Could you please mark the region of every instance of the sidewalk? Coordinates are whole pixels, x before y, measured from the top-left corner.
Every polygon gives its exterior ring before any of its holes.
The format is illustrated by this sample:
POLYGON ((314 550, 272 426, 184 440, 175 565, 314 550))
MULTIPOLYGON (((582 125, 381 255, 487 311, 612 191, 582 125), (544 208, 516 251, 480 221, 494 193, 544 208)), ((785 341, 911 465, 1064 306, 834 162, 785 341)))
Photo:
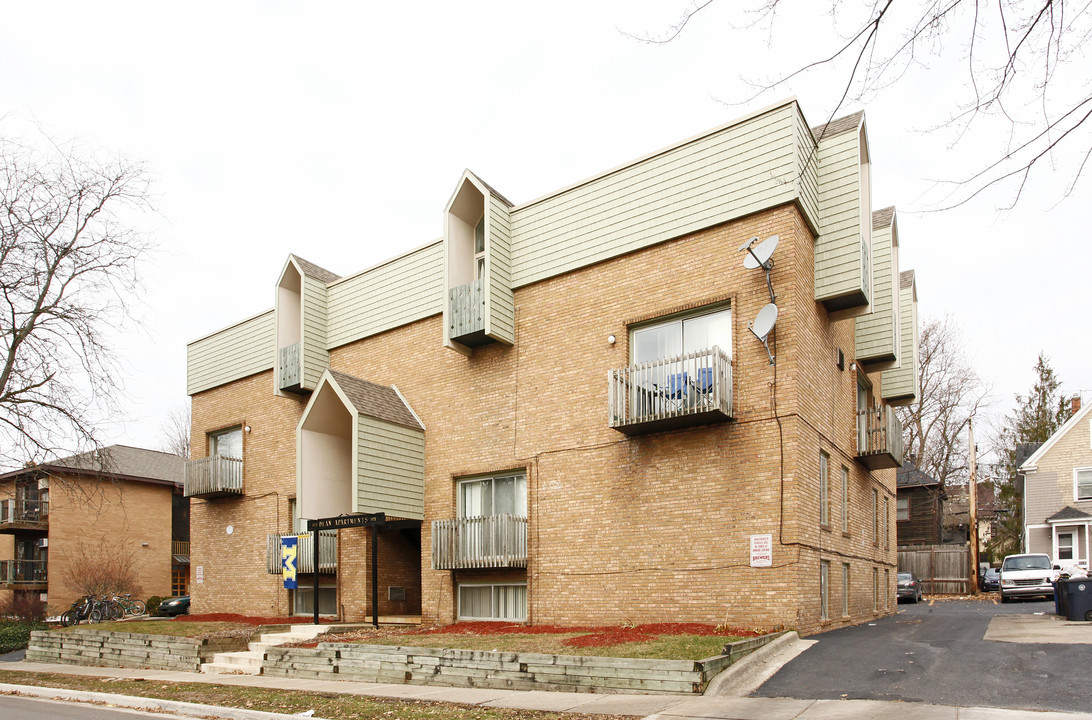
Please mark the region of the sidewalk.
MULTIPOLYGON (((416 699, 472 705, 583 714, 613 714, 643 716, 652 720, 834 720, 1090 720, 1092 714, 982 708, 963 708, 912 703, 863 700, 804 700, 784 698, 759 698, 710 695, 695 697, 672 695, 616 695, 456 688, 277 678, 236 675, 214 675, 168 671, 94 667, 26 662, 5 663, 2 669, 107 677, 265 687, 291 690, 328 692, 400 699, 416 699)), ((236 720, 277 720, 294 716, 125 696, 0 684, 0 692, 59 699, 105 702, 122 707, 154 709, 195 717, 218 717, 236 720)))

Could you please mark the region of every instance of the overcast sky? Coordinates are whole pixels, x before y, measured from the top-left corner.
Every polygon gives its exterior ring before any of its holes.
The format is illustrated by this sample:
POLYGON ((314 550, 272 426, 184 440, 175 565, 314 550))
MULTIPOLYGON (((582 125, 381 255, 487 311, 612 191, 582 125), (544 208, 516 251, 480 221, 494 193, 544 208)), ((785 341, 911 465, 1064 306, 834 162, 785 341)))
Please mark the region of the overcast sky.
MULTIPOLYGON (((833 72, 810 76, 753 101, 748 83, 801 60, 808 41, 788 27, 773 34, 740 30, 732 1, 715 4, 697 16, 676 41, 663 46, 639 42, 624 34, 666 30, 686 6, 682 1, 543 2, 296 3, 5 2, 0 61, 0 130, 20 134, 36 124, 55 139, 78 138, 147 162, 156 181, 155 235, 160 249, 147 265, 142 328, 116 338, 126 362, 129 418, 107 430, 109 441, 160 448, 164 413, 185 401, 185 343, 272 307, 274 283, 290 251, 344 276, 441 237, 441 212, 464 168, 470 168, 517 205, 795 94, 810 124, 824 123, 838 105, 842 79, 833 72)), ((958 178, 1002 141, 979 133, 950 148, 951 135, 928 130, 944 119, 963 80, 954 60, 938 56, 865 105, 873 164, 873 208, 895 205, 899 211, 902 268, 917 270, 920 318, 949 314, 964 330, 966 351, 981 375, 995 386, 996 412, 1011 408, 1013 394, 1031 388, 1036 354, 1046 351, 1067 393, 1081 392, 1092 402, 1092 335, 1089 331, 1091 253, 1086 219, 1092 181, 1062 200, 1065 180, 1042 171, 1015 211, 997 213, 1007 196, 991 195, 946 212, 929 214, 923 196, 935 178, 958 178)), ((830 26, 821 14, 804 26, 830 26)))

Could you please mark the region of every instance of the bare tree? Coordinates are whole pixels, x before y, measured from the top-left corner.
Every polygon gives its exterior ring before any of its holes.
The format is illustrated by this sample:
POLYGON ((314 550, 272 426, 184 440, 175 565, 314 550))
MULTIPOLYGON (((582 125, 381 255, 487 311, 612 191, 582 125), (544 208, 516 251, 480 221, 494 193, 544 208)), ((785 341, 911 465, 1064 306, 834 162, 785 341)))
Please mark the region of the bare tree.
MULTIPOLYGON (((730 29, 730 33, 767 32, 773 47, 782 35, 808 38, 809 56, 798 65, 771 79, 751 82, 759 95, 831 69, 840 76, 842 87, 830 118, 891 88, 907 75, 936 70, 944 74, 935 81, 962 89, 953 104, 942 105, 931 129, 950 129, 955 142, 983 134, 993 140, 992 153, 963 177, 943 178, 940 209, 961 204, 988 190, 1009 193, 1001 205, 1012 208, 1020 198, 1034 171, 1065 183, 1058 195, 1071 193, 1085 171, 1092 149, 1092 69, 1084 49, 1092 36, 1092 15, 1087 4, 1053 0, 920 0, 895 4, 893 0, 868 0, 863 3, 830 3, 831 33, 824 35, 801 5, 791 6, 790 0, 745 0, 731 5, 732 16, 747 21, 730 29)), ((714 4, 716 0, 693 0, 677 21, 661 35, 638 38, 648 42, 661 43, 674 41, 700 12, 714 4)))
POLYGON ((163 436, 162 446, 165 451, 186 459, 190 459, 191 407, 188 398, 184 403, 176 406, 169 410, 161 429, 163 436))
POLYGON ((0 466, 42 461, 45 456, 67 454, 100 446, 96 424, 116 410, 123 374, 108 345, 107 334, 130 320, 128 309, 139 283, 138 263, 151 247, 149 241, 133 224, 138 212, 148 211, 148 181, 143 166, 118 157, 103 161, 73 143, 61 145, 44 140, 39 148, 19 140, 0 137, 0 466))
POLYGON ((965 480, 968 467, 967 427, 971 419, 986 404, 990 389, 972 369, 964 353, 957 328, 949 318, 926 320, 920 331, 919 353, 921 386, 917 403, 897 409, 904 428, 906 450, 913 456, 916 465, 944 485, 965 480))
POLYGON ((62 584, 84 595, 98 595, 130 593, 137 597, 143 592, 139 581, 134 552, 104 537, 95 541, 87 540, 78 542, 66 554, 60 566, 62 584))

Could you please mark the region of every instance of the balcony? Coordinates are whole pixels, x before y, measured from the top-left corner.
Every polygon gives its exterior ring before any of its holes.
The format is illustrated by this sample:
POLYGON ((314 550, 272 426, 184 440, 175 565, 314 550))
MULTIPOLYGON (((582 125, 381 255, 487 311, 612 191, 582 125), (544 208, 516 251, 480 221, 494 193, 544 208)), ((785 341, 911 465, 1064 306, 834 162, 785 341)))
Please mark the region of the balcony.
POLYGON ((7 499, 0 501, 0 533, 12 533, 20 531, 44 531, 48 529, 48 500, 7 499))
POLYGON ((528 560, 527 529, 528 525, 527 518, 506 514, 492 516, 457 518, 432 521, 432 568, 438 570, 484 568, 526 568, 528 560))
POLYGON ((858 443, 857 460, 871 470, 901 467, 903 455, 903 432, 901 424, 893 408, 886 405, 881 405, 857 413, 858 434, 858 443))
MULTIPOLYGON (((336 574, 338 564, 337 530, 319 532, 319 574, 336 574)), ((297 574, 313 574, 314 556, 313 533, 298 534, 297 557, 297 574)), ((267 539, 267 569, 269 574, 281 574, 282 562, 281 539, 285 534, 268 534, 267 539)))
POLYGON ((449 311, 448 318, 450 339, 468 347, 476 347, 493 341, 485 335, 485 297, 483 280, 481 278, 451 289, 448 293, 449 311))
POLYGON ((0 589, 38 589, 45 590, 47 586, 47 564, 45 560, 1 560, 0 565, 0 589))
POLYGON ((278 382, 277 386, 280 390, 296 392, 300 391, 302 379, 300 349, 300 342, 279 348, 277 374, 278 382))
POLYGON ((196 497, 209 499, 241 495, 243 491, 243 460, 236 458, 221 456, 212 456, 189 461, 185 465, 184 497, 196 497))
POLYGON ((726 421, 732 417, 732 369, 730 360, 718 347, 609 371, 608 426, 628 435, 632 435, 726 421))

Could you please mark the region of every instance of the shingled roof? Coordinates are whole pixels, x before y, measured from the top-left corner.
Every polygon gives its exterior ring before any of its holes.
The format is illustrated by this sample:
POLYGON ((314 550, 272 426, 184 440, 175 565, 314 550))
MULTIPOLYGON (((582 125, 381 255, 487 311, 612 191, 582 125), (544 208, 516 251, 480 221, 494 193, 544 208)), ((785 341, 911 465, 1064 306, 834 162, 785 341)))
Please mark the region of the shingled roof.
POLYGON ((891 226, 894 217, 895 209, 893 205, 888 207, 874 211, 872 215, 872 226, 874 230, 891 226))
POLYGON ((170 453, 116 444, 99 450, 80 454, 13 471, 0 476, 0 481, 22 475, 43 472, 57 474, 69 473, 98 475, 105 478, 183 484, 185 459, 170 453))
POLYGON ((1047 523, 1069 521, 1073 520, 1080 521, 1086 521, 1092 518, 1089 514, 1070 506, 1068 506, 1046 519, 1047 523))
POLYGON ((423 431, 423 427, 399 394, 393 387, 381 385, 353 376, 333 370, 328 370, 331 376, 360 414, 397 425, 423 431))
POLYGON ((324 283, 329 283, 341 278, 334 273, 312 263, 292 253, 292 257, 296 261, 304 275, 317 279, 324 283))
POLYGON ((863 111, 859 111, 850 115, 836 119, 828 123, 811 128, 813 135, 817 140, 832 137, 843 133, 852 131, 857 129, 863 116, 863 111))
POLYGON ((896 479, 898 488, 939 485, 940 482, 917 467, 908 461, 904 461, 903 466, 898 469, 896 479))
POLYGON ((909 289, 913 287, 915 279, 915 270, 900 271, 900 289, 909 289))

